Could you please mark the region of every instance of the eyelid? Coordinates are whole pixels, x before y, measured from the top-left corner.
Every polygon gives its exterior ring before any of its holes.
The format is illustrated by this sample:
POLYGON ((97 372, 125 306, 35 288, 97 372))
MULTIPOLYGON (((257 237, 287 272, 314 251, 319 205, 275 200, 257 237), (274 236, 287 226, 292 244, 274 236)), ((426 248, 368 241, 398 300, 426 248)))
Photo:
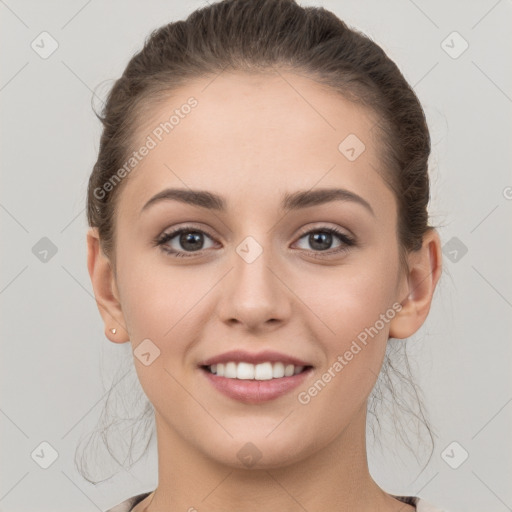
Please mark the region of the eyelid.
POLYGON ((337 225, 331 225, 327 222, 319 222, 312 226, 310 225, 300 228, 300 233, 299 231, 300 236, 308 234, 312 231, 333 230, 337 231, 341 235, 343 235, 350 239, 355 241, 356 237, 351 231, 346 228, 342 228, 337 225))
POLYGON ((325 232, 329 233, 340 240, 343 246, 337 248, 324 251, 306 251, 316 257, 322 257, 322 253, 326 255, 326 257, 337 255, 349 250, 358 245, 358 241, 353 234, 348 234, 343 231, 337 226, 331 226, 324 224, 323 225, 304 228, 301 228, 301 233, 297 240, 299 241, 310 233, 319 232, 325 232))
MULTIPOLYGON (((169 229, 171 230, 164 229, 161 234, 158 235, 155 240, 160 240, 168 234, 177 234, 182 230, 195 230, 203 232, 213 239, 217 238, 209 231, 209 228, 205 228, 203 225, 194 223, 187 223, 182 226, 179 225, 169 229)), ((349 233, 346 233, 339 228, 339 226, 330 226, 325 222, 323 223, 318 223, 312 226, 311 225, 300 228, 298 235, 300 238, 312 231, 320 231, 323 229, 332 229, 339 231, 339 235, 343 235, 355 242, 356 238, 349 229, 343 228, 349 233)))
POLYGON ((172 228, 167 228, 153 240, 154 245, 158 245, 160 241, 168 237, 168 235, 172 235, 171 238, 173 238, 181 232, 185 231, 197 231, 206 234, 210 238, 216 242, 216 237, 206 228, 201 225, 197 225, 194 223, 188 223, 181 226, 179 225, 172 228))
POLYGON ((173 233, 177 232, 181 230, 191 230, 189 231, 195 230, 203 232, 207 234, 212 237, 213 237, 212 233, 210 232, 210 228, 200 223, 190 222, 183 222, 185 223, 178 224, 171 227, 165 228, 158 237, 164 236, 167 233, 173 233))

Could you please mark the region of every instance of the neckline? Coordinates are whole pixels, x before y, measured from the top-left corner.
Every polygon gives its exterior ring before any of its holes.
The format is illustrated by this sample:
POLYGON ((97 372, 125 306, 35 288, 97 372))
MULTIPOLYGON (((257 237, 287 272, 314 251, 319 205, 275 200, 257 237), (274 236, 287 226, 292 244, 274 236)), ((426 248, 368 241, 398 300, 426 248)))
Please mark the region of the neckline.
MULTIPOLYGON (((156 490, 148 491, 147 492, 141 493, 128 499, 130 507, 127 512, 132 512, 134 508, 146 498, 156 490)), ((419 498, 415 496, 406 496, 390 494, 394 498, 404 503, 414 506, 415 509, 417 509, 417 505, 419 500, 419 498)))

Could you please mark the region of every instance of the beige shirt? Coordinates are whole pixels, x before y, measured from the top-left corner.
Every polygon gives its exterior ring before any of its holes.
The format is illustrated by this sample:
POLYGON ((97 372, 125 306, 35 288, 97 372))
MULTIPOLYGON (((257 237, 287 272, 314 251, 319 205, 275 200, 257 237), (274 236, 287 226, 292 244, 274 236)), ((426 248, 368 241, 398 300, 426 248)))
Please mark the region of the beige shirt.
MULTIPOLYGON (((392 495, 396 498, 405 503, 416 506, 417 512, 448 512, 447 510, 439 508, 418 497, 406 496, 398 496, 392 495)), ((153 491, 149 491, 141 494, 136 495, 107 510, 106 512, 130 512, 133 508, 153 491)))

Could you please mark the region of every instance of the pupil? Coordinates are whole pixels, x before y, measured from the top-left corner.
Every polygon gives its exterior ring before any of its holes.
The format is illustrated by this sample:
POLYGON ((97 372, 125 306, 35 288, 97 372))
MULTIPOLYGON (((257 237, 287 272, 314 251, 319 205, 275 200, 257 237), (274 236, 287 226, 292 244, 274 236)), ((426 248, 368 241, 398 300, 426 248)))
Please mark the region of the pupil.
POLYGON ((319 233, 318 233, 311 235, 310 236, 310 240, 311 246, 317 249, 322 250, 328 249, 328 247, 322 246, 321 243, 322 241, 325 245, 326 241, 329 247, 332 241, 332 234, 323 232, 319 233), (320 238, 320 243, 316 241, 320 238))
POLYGON ((197 250, 202 247, 202 243, 200 243, 198 248, 197 241, 201 242, 201 233, 193 232, 189 232, 187 233, 183 233, 180 237, 180 243, 184 249, 197 250), (193 243, 196 242, 196 244, 193 243))

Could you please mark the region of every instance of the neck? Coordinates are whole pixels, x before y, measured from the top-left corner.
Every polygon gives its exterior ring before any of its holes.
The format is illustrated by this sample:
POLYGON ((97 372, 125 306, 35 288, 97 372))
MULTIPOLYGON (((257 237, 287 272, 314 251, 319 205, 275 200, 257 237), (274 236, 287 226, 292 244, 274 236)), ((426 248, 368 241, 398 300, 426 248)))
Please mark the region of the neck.
POLYGON ((262 510, 279 510, 284 512, 337 510, 335 512, 413 510, 384 492, 372 479, 367 464, 365 431, 366 419, 366 403, 352 423, 327 445, 305 457, 300 462, 284 466, 255 469, 241 469, 219 463, 198 450, 170 428, 156 412, 159 479, 157 490, 134 510, 174 512, 178 510, 218 512, 228 510, 236 510, 240 512, 258 512, 262 510))

